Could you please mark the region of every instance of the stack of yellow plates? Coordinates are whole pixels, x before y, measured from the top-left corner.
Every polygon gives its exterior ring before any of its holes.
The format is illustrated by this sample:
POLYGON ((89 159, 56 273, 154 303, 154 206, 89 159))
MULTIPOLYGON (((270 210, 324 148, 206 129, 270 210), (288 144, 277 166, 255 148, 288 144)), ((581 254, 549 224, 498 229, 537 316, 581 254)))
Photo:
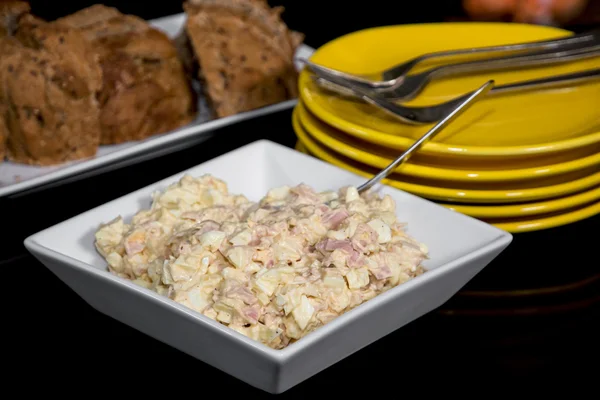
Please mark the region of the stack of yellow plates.
MULTIPOLYGON (((600 213, 600 80, 589 83, 492 96, 483 100, 455 121, 385 181, 389 185, 438 202, 451 209, 486 221, 510 232, 521 232, 549 228, 577 221, 600 213)), ((293 125, 299 140, 298 149, 367 178, 380 171, 433 125, 407 125, 369 105, 335 96, 319 88, 305 70, 300 76, 300 100, 293 114, 293 125)), ((370 29, 341 37, 318 49, 310 59, 316 63, 355 74, 375 72, 423 53, 453 48, 463 48, 548 39, 572 34, 561 29, 529 25, 494 23, 447 23, 395 26, 370 29)), ((473 90, 489 79, 494 79, 497 85, 599 67, 600 57, 547 67, 489 73, 434 80, 416 99, 404 104, 420 106, 436 104, 473 90)), ((419 69, 431 67, 433 63, 424 63, 419 69)))

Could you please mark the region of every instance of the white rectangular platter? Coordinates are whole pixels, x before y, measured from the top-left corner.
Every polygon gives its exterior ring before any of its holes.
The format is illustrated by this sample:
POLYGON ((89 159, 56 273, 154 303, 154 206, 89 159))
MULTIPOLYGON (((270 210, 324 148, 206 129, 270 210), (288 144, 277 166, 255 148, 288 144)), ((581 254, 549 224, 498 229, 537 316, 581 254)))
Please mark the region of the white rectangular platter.
MULTIPOLYGON (((162 134, 153 136, 141 141, 129 142, 117 145, 101 146, 95 157, 88 159, 55 166, 45 167, 31 166, 8 161, 0 162, 0 197, 28 190, 53 186, 80 179, 173 152, 202 142, 210 138, 216 129, 250 119, 291 108, 296 104, 296 100, 291 100, 243 113, 219 119, 212 119, 205 113, 200 113, 194 122, 184 127, 162 134)), ((166 32, 170 37, 176 36, 180 31, 185 21, 185 14, 181 13, 170 16, 148 21, 151 25, 166 32)), ((309 57, 314 49, 304 45, 298 49, 296 56, 301 57, 309 57)))

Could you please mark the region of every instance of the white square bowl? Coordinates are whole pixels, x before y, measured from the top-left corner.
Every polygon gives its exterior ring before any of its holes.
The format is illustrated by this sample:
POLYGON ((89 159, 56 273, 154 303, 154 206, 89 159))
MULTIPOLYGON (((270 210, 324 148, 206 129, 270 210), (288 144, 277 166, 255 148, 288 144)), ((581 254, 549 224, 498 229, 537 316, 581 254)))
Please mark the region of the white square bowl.
POLYGON ((32 254, 95 309, 150 336, 211 365, 251 385, 271 393, 281 393, 373 342, 443 304, 511 243, 512 235, 480 221, 452 211, 416 196, 385 186, 380 187, 382 192, 390 194, 396 202, 398 218, 408 223, 408 232, 429 247, 431 258, 425 263, 426 273, 368 301, 282 350, 275 350, 254 341, 178 303, 109 273, 103 260, 94 248, 94 233, 99 225, 121 215, 128 219, 141 208, 150 206, 151 192, 163 189, 186 174, 197 176, 208 173, 226 181, 231 192, 244 194, 252 200, 258 200, 272 187, 305 183, 319 190, 333 189, 350 184, 359 185, 363 178, 283 146, 264 140, 258 141, 81 214, 33 235, 25 239, 25 246, 32 254))

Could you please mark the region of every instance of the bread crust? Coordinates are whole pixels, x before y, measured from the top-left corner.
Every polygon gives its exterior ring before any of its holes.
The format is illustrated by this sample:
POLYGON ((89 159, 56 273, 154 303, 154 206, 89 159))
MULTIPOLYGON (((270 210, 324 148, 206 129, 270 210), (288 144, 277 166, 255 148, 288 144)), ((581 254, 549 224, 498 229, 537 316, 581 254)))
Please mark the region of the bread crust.
POLYGON ((116 144, 135 140, 139 140, 175 129, 189 123, 194 119, 196 111, 196 100, 174 44, 164 33, 152 27, 144 20, 134 16, 122 14, 116 9, 100 5, 95 5, 57 20, 59 24, 78 28, 92 47, 97 51, 103 73, 103 83, 98 95, 102 135, 101 144, 116 144))
POLYGON ((30 15, 24 15, 20 20, 14 36, 0 38, 0 99, 3 122, 0 127, 7 139, 7 159, 20 163, 39 165, 52 165, 94 156, 100 143, 99 110, 95 94, 101 88, 102 76, 96 53, 90 49, 85 40, 77 30, 46 22, 30 15))
POLYGON ((282 7, 270 8, 264 0, 190 0, 183 5, 187 15, 186 30, 199 65, 199 75, 206 96, 216 117, 224 117, 251 110, 297 97, 297 72, 294 66, 293 58, 296 50, 304 38, 302 34, 289 30, 280 17, 282 7))

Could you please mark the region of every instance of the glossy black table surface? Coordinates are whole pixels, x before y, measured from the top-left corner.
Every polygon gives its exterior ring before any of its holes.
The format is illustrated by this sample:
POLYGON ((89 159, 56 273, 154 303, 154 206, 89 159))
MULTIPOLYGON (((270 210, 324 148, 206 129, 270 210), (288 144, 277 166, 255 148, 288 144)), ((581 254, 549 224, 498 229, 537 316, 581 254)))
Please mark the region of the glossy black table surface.
MULTIPOLYGON (((518 395, 528 385, 537 393, 567 385, 572 391, 590 387, 598 376, 600 296, 600 215, 586 220, 553 229, 516 235, 508 249, 496 259, 446 304, 344 360, 285 393, 281 397, 305 398, 324 395, 340 397, 351 395, 374 397, 389 395, 399 397, 409 393, 479 393, 486 396, 504 389, 518 395)), ((54 187, 0 198, 2 217, 2 247, 0 262, 3 279, 3 362, 9 372, 4 374, 5 387, 28 393, 41 390, 47 395, 73 395, 88 397, 92 394, 123 394, 155 398, 164 396, 193 397, 240 395, 254 397, 267 395, 201 362, 95 311, 27 252, 22 243, 27 236, 77 214, 259 139, 268 139, 292 148, 297 142, 291 126, 291 109, 218 130, 211 140, 179 152, 96 176, 54 187)), ((304 2, 278 2, 287 4, 292 28, 307 32, 308 45, 317 46, 337 35, 370 26, 394 23, 391 15, 376 19, 374 13, 367 11, 371 22, 356 22, 360 12, 353 8, 354 19, 340 19, 337 26, 324 26, 326 18, 317 13, 312 20, 305 16, 315 12, 316 2, 304 4, 305 18, 298 16, 304 2)), ((179 3, 122 2, 124 11, 151 18, 178 12, 179 3)), ((49 18, 85 6, 88 2, 38 2, 49 18)), ((397 16, 401 22, 420 22, 440 19, 447 4, 426 17, 397 16)), ((421 2, 422 13, 428 2, 421 2)))

